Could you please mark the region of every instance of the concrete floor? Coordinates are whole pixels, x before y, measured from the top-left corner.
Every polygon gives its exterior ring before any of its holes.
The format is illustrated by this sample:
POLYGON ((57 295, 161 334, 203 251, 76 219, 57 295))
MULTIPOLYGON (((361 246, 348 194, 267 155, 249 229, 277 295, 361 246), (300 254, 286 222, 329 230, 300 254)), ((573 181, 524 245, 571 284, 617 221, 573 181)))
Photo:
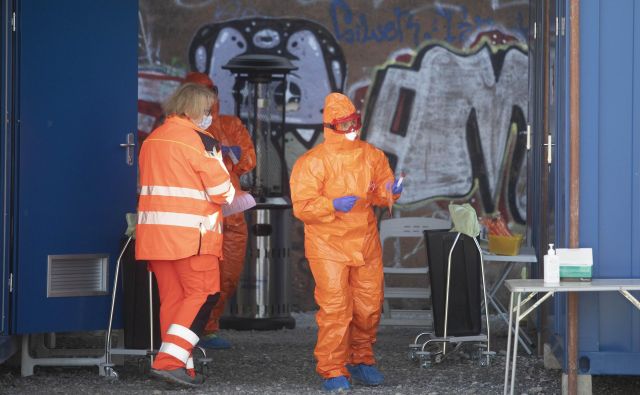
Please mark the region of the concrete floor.
MULTIPOLYGON (((207 379, 203 387, 196 389, 184 389, 149 378, 145 371, 146 363, 129 357, 123 366, 116 367, 121 377, 117 380, 100 377, 96 368, 83 368, 36 367, 34 376, 22 378, 18 367, 10 364, 0 365, 0 394, 31 394, 35 393, 60 394, 149 394, 189 393, 194 394, 307 394, 320 393, 321 382, 315 371, 313 352, 316 336, 313 314, 295 314, 297 321, 297 329, 265 332, 241 331, 222 331, 222 335, 233 343, 233 349, 218 351, 211 356, 213 360, 206 373, 207 379)), ((376 348, 379 367, 386 377, 386 384, 375 388, 354 386, 353 394, 501 394, 504 374, 504 350, 506 341, 505 334, 496 329, 492 347, 498 353, 490 367, 482 367, 470 357, 470 350, 457 353, 450 358, 425 370, 407 359, 407 347, 417 332, 418 328, 394 327, 381 327, 376 348)), ((542 359, 521 353, 518 364, 517 394, 560 394, 561 371, 544 369, 542 359)), ((626 394, 636 393, 640 387, 640 377, 593 377, 593 393, 626 394)), ((73 338, 99 346, 102 336, 98 333, 73 338)), ((59 344, 64 346, 64 338, 60 337, 59 344)))

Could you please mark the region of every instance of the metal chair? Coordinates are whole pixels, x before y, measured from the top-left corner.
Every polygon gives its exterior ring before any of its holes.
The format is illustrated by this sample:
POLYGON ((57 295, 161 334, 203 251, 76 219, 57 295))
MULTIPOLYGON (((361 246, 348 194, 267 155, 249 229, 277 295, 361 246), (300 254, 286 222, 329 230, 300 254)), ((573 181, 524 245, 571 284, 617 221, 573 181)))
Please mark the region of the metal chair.
MULTIPOLYGON (((429 299, 430 291, 426 285, 420 288, 412 287, 386 287, 387 279, 392 275, 399 275, 422 276, 426 279, 428 271, 428 266, 409 268, 401 266, 401 261, 397 261, 392 267, 384 266, 384 273, 385 285, 384 292, 383 315, 381 321, 381 325, 398 325, 427 327, 431 325, 431 318, 416 319, 415 314, 424 314, 426 310, 391 310, 388 299, 429 299), (408 317, 402 318, 393 316, 393 311, 408 313, 408 317)), ((424 217, 405 217, 401 218, 384 219, 380 223, 380 237, 383 248, 386 240, 392 238, 417 238, 424 239, 424 230, 451 229, 451 221, 441 219, 424 217)))

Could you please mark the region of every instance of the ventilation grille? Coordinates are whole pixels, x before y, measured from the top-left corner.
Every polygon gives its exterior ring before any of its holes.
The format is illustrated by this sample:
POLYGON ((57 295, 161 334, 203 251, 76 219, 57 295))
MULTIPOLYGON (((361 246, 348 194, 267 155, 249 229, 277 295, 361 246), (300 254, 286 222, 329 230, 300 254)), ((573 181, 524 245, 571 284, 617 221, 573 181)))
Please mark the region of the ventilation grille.
POLYGON ((100 295, 106 295, 108 292, 108 254, 94 254, 90 255, 48 255, 47 297, 89 296, 100 295))

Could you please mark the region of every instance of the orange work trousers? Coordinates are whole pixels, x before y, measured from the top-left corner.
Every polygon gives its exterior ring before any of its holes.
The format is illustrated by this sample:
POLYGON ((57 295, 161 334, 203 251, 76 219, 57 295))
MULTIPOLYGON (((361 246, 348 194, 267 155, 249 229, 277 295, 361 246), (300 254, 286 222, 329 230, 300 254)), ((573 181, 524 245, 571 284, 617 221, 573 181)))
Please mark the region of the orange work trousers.
POLYGON ((211 255, 199 255, 182 259, 165 261, 153 260, 149 262, 151 271, 155 274, 158 284, 160 300, 160 322, 162 337, 162 344, 157 357, 152 368, 160 370, 171 370, 179 368, 191 368, 192 363, 191 354, 193 347, 199 340, 209 315, 219 296, 220 282, 218 257, 211 255))
POLYGON ((336 262, 324 259, 309 259, 310 265, 316 284, 314 296, 319 308, 316 318, 318 326, 318 337, 314 354, 317 361, 316 371, 325 379, 340 376, 350 376, 345 364, 375 364, 373 349, 381 314, 383 299, 383 266, 381 258, 366 260, 364 266, 349 266, 342 262, 336 262))
POLYGON ((238 284, 244 265, 248 235, 246 223, 244 217, 244 213, 238 213, 224 219, 223 238, 223 258, 220 262, 220 298, 212 312, 205 328, 204 334, 216 333, 219 329, 219 319, 224 311, 226 302, 234 293, 238 284))

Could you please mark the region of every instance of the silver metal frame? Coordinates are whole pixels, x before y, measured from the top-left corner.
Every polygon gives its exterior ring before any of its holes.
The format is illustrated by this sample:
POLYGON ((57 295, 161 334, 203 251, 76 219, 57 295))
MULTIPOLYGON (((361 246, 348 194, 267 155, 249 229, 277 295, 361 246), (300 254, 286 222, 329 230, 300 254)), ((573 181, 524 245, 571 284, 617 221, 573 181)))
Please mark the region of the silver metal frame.
MULTIPOLYGON (((537 259, 535 254, 535 250, 529 247, 523 247, 518 255, 514 256, 495 255, 488 253, 483 253, 483 258, 485 262, 500 262, 505 264, 505 266, 487 294, 487 301, 491 304, 498 314, 501 319, 508 325, 508 309, 494 296, 502 286, 514 267, 516 263, 522 263, 526 264, 537 263, 537 259)), ((531 355, 534 342, 525 332, 519 333, 519 342, 528 354, 531 355)))
MULTIPOLYGON (((482 280, 484 302, 487 334, 486 332, 487 353, 486 357, 488 366, 490 355, 488 354, 490 351, 490 329, 488 309, 486 289, 486 284, 484 270, 483 252, 476 238, 473 238, 477 248, 480 258, 480 264, 482 280)), ((450 275, 452 255, 454 249, 460 237, 461 233, 459 231, 449 252, 447 272, 447 281, 445 307, 444 335, 443 338, 447 340, 448 315, 448 311, 450 287, 450 275)), ((443 345, 443 354, 446 355, 446 349, 447 341, 443 345)), ((470 340, 474 342, 478 340, 470 340)))
POLYGON ((452 343, 457 344, 455 351, 464 343, 486 343, 486 351, 479 350, 479 362, 484 366, 490 365, 490 358, 496 353, 491 351, 490 346, 490 328, 487 299, 483 254, 482 250, 476 238, 473 238, 480 257, 480 263, 482 279, 486 324, 486 334, 481 333, 474 336, 447 336, 449 296, 450 286, 450 273, 452 261, 452 254, 460 237, 461 233, 459 231, 449 252, 447 268, 447 281, 445 303, 445 311, 444 332, 442 337, 437 337, 433 332, 423 332, 417 335, 413 344, 409 344, 409 358, 413 360, 417 358, 422 361, 422 367, 427 367, 430 363, 429 358, 435 354, 437 363, 441 362, 447 355, 447 344, 452 343), (442 344, 442 352, 431 353, 424 350, 431 344, 442 344), (428 336, 429 340, 421 344, 418 342, 422 336, 428 336))
POLYGON ((566 282, 545 285, 543 280, 536 279, 530 280, 507 280, 506 285, 510 292, 509 323, 508 339, 506 355, 503 395, 514 394, 517 359, 518 342, 520 321, 532 312, 546 300, 558 292, 618 292, 624 297, 635 307, 640 311, 640 303, 629 291, 640 291, 640 279, 595 279, 587 283, 566 282), (520 310, 540 292, 544 292, 544 295, 523 312, 520 310), (522 297, 524 293, 530 293, 523 301, 522 297), (515 325, 512 326, 515 312, 515 325), (512 342, 514 351, 511 352, 512 342), (511 370, 509 365, 511 363, 511 370))
POLYGON ((153 363, 154 356, 156 352, 153 348, 154 343, 153 328, 153 303, 152 272, 148 271, 149 299, 149 311, 150 333, 150 340, 149 349, 145 350, 119 348, 113 349, 111 340, 113 317, 115 306, 120 265, 122 257, 128 246, 134 238, 133 234, 127 240, 121 251, 117 260, 115 272, 108 328, 105 337, 105 345, 104 362, 99 365, 100 369, 100 375, 111 377, 118 378, 118 374, 113 368, 114 365, 111 359, 112 354, 117 355, 138 355, 149 356, 151 366, 153 363))

